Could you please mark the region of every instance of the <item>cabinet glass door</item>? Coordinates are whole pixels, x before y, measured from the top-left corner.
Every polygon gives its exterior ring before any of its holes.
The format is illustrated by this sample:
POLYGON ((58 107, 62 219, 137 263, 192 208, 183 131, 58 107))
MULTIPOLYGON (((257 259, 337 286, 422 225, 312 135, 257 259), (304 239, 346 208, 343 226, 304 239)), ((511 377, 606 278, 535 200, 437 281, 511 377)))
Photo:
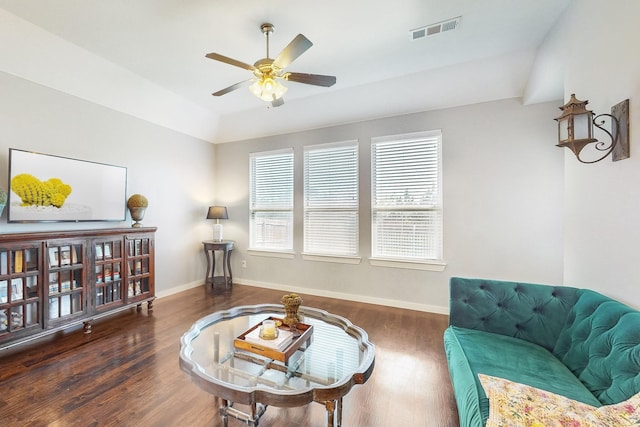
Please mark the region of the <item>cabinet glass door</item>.
POLYGON ((39 268, 40 250, 37 244, 15 248, 0 248, 0 337, 9 334, 16 334, 29 329, 42 328, 41 313, 41 301, 39 291, 39 268))
POLYGON ((59 320, 83 314, 86 310, 84 274, 84 251, 85 245, 81 243, 66 243, 50 244, 47 249, 48 271, 48 296, 47 300, 48 309, 45 315, 46 319, 55 323, 59 320))
POLYGON ((127 267, 128 271, 127 282, 127 296, 129 300, 147 297, 152 291, 151 287, 150 262, 151 262, 152 238, 151 237, 127 238, 127 267))
POLYGON ((122 239, 116 239, 96 242, 94 246, 95 268, 95 306, 97 310, 105 309, 117 305, 124 303, 123 294, 123 279, 121 274, 123 260, 122 239))

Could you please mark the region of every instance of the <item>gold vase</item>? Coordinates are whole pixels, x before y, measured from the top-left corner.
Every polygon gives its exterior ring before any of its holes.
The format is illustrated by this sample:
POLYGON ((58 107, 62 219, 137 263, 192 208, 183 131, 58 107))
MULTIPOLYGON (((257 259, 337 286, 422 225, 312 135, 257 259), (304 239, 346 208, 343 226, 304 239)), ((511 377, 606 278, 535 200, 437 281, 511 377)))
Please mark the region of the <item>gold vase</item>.
POLYGON ((140 221, 144 218, 145 210, 146 212, 146 207, 131 207, 129 209, 131 217, 135 222, 132 226, 134 228, 138 228, 144 226, 138 221, 140 221))
POLYGON ((284 324, 290 327, 295 325, 300 322, 298 315, 298 310, 300 306, 303 301, 301 297, 293 293, 282 296, 281 302, 284 304, 285 312, 285 317, 283 320, 284 324))

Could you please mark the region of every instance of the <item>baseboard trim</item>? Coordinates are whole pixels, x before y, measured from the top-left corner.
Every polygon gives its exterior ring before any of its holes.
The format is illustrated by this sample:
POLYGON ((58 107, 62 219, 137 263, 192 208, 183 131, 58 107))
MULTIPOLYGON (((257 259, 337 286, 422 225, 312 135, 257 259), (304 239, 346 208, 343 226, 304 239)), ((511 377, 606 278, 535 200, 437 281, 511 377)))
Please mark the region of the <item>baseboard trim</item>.
POLYGON ((203 280, 199 280, 192 282, 174 287, 167 290, 161 291, 156 293, 156 298, 161 298, 169 296, 203 285, 203 280))
POLYGON ((449 311, 448 307, 420 304, 404 301, 372 297, 317 289, 292 286, 266 282, 257 281, 240 278, 234 278, 234 286, 239 285, 244 285, 277 290, 281 290, 285 292, 295 292, 304 295, 304 294, 345 300, 386 306, 440 314, 449 315, 449 311))
MULTIPOLYGON (((379 305, 413 310, 438 314, 449 315, 449 311, 448 307, 444 307, 403 301, 372 297, 346 293, 329 291, 311 288, 307 288, 250 280, 241 278, 239 279, 234 279, 234 285, 243 285, 284 291, 285 292, 293 292, 318 296, 379 305)), ((161 298, 170 296, 203 285, 201 280, 196 281, 181 285, 157 293, 156 297, 161 298)))

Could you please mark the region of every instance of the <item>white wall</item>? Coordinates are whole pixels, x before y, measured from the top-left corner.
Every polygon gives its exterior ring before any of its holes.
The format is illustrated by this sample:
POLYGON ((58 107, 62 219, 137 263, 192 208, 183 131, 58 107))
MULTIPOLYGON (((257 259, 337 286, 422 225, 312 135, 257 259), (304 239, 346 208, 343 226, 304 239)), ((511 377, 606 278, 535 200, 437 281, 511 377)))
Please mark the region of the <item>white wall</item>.
POLYGON ((129 70, 111 62, 0 8, 0 71, 23 78, 97 104, 102 105, 197 138, 213 141, 217 131, 218 119, 211 111, 147 80, 129 70))
MULTIPOLYGON (((143 223, 158 227, 157 260, 157 292, 162 295, 202 282, 205 265, 200 243, 211 236, 211 224, 204 219, 206 207, 213 203, 228 205, 230 220, 224 221, 226 237, 238 241, 233 265, 236 281, 253 284, 438 312, 446 312, 448 304, 448 278, 455 275, 550 283, 561 283, 563 267, 562 250, 562 154, 553 145, 557 102, 524 107, 515 99, 414 114, 216 146, 5 73, 0 74, 0 185, 7 187, 8 148, 12 147, 128 167, 128 193, 144 193, 151 202, 143 223), (446 270, 442 273, 370 266, 367 258, 370 254, 369 137, 437 128, 443 130, 446 270), (355 138, 360 140, 361 172, 361 265, 352 265, 305 261, 298 255, 302 247, 301 196, 302 146, 355 138), (248 251, 248 153, 289 146, 296 148, 296 257, 292 260, 249 256, 248 251), (246 269, 239 264, 244 258, 249 263, 246 269)), ((6 224, 6 212, 0 220, 0 233, 45 230, 128 227, 131 223, 66 223, 6 224)))
POLYGON ((553 49, 547 46, 565 45, 564 57, 566 62, 564 80, 565 100, 574 92, 579 99, 588 99, 590 108, 597 113, 609 113, 611 107, 626 98, 630 98, 630 158, 614 163, 608 158, 594 165, 581 165, 567 149, 565 155, 565 262, 564 281, 566 285, 592 288, 640 308, 640 220, 640 57, 637 46, 640 39, 640 3, 636 0, 617 0, 610 2, 594 0, 579 0, 571 4, 542 49, 553 49))
POLYGON ((563 189, 562 154, 554 145, 556 130, 554 121, 560 101, 524 107, 516 98, 456 108, 426 112, 309 131, 216 145, 216 202, 228 206, 230 219, 224 222, 226 238, 236 240, 237 247, 232 259, 235 281, 308 293, 393 305, 429 311, 446 312, 448 307, 448 279, 454 275, 561 284, 563 267, 562 252, 563 243, 562 202, 563 189), (445 231, 444 252, 448 265, 444 273, 370 266, 368 259, 370 252, 370 137, 404 133, 430 129, 443 129, 443 150, 445 231), (351 265, 302 260, 302 155, 304 145, 358 139, 360 144, 360 236, 362 263, 351 265), (248 253, 248 169, 249 153, 294 146, 296 183, 295 259, 286 259, 256 256, 248 253), (241 260, 247 260, 247 268, 241 268, 241 260))
MULTIPOLYGON (((0 179, 0 185, 7 190, 8 170, 8 148, 15 148, 128 167, 128 194, 142 193, 150 200, 143 224, 158 227, 156 250, 156 290, 160 295, 180 286, 203 282, 205 265, 201 241, 210 237, 211 229, 205 219, 207 207, 214 202, 214 145, 109 109, 5 73, 0 72, 0 179)), ((129 227, 131 222, 46 223, 8 224, 6 209, 0 220, 0 233, 51 230, 129 227)))

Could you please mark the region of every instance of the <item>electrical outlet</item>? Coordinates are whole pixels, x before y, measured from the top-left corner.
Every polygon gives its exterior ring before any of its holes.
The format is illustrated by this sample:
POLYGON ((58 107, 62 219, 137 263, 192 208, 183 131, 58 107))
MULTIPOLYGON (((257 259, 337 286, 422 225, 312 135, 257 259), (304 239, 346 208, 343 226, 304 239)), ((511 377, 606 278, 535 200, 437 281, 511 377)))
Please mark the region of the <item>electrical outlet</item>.
POLYGON ((247 267, 247 263, 246 260, 242 260, 241 264, 243 268, 246 268, 247 267))

